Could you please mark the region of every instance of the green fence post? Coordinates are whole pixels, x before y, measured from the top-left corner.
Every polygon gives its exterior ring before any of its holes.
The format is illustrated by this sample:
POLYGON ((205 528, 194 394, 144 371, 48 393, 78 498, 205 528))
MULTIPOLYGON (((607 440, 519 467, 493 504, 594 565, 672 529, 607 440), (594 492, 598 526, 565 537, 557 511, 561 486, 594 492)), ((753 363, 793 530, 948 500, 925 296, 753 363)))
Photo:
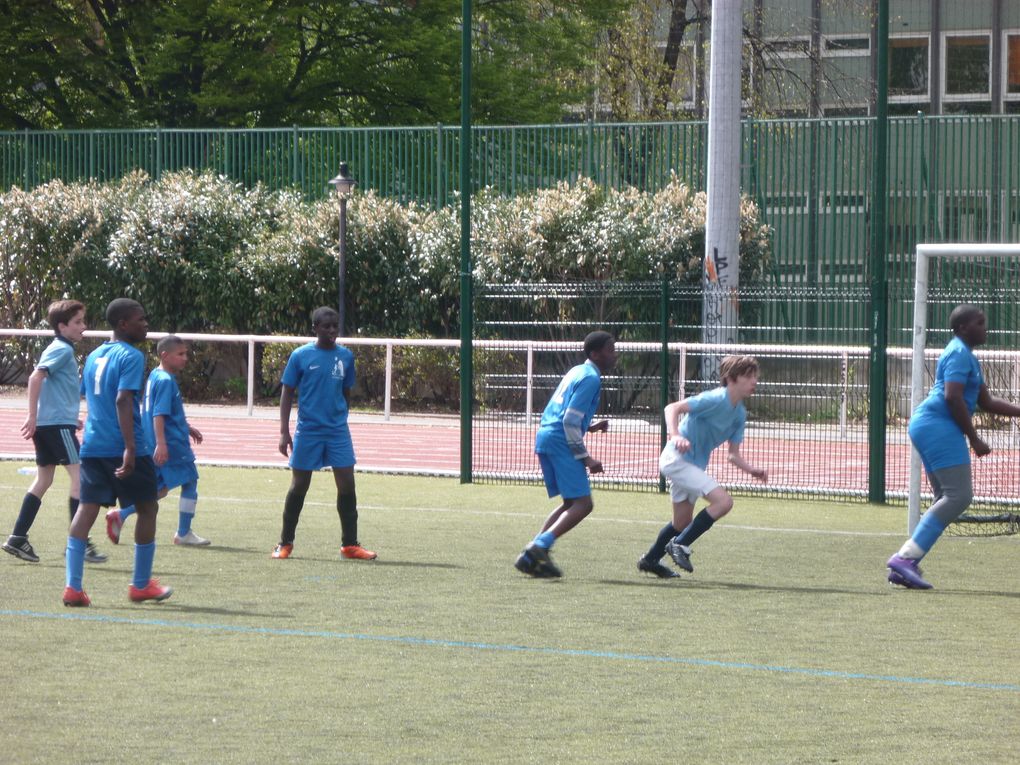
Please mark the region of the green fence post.
POLYGON ((23 131, 23 167, 22 171, 23 175, 23 189, 27 192, 29 189, 29 171, 30 165, 29 156, 30 158, 29 149, 28 130, 26 127, 23 131))
POLYGON ((460 306, 461 318, 460 368, 460 425, 461 433, 460 456, 460 483, 472 483, 473 361, 472 357, 473 311, 470 204, 471 196, 471 166, 472 144, 471 111, 471 0, 462 0, 463 15, 462 24, 462 59, 460 157, 460 190, 461 240, 460 281, 461 293, 460 306))

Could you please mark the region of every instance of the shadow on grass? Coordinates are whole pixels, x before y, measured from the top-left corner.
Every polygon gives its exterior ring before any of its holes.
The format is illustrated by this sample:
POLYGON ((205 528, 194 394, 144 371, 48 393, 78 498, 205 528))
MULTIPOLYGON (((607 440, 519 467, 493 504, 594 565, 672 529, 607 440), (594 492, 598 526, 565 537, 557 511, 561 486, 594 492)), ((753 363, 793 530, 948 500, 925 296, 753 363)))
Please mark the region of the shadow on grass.
POLYGON ((149 618, 154 617, 158 614, 168 615, 201 614, 229 617, 236 617, 292 620, 296 617, 291 613, 270 612, 260 612, 248 609, 232 609, 213 607, 194 606, 175 602, 171 599, 163 602, 133 604, 129 607, 104 607, 104 611, 115 611, 121 614, 130 614, 137 617, 143 616, 149 618))
MULTIPOLYGON (((905 588, 879 585, 875 588, 856 589, 827 587, 823 586, 813 587, 790 585, 767 585, 738 582, 728 582, 697 580, 684 577, 671 580, 654 579, 636 580, 616 580, 606 579, 600 580, 600 584, 630 587, 661 586, 669 582, 678 587, 691 590, 717 590, 756 592, 798 593, 811 595, 824 594, 885 596, 894 592, 909 592, 905 588)), ((1020 599, 1020 592, 1008 592, 935 588, 929 591, 917 591, 916 597, 950 596, 1007 598, 1020 599)))

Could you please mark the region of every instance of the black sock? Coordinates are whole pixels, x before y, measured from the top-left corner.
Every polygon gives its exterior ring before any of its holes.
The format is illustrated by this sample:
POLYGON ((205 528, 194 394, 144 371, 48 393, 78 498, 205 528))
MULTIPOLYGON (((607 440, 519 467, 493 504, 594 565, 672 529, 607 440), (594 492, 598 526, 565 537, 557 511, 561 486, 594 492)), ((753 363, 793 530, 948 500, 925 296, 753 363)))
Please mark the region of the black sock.
POLYGON ((79 498, 69 497, 68 500, 68 504, 70 516, 71 521, 73 522, 74 517, 78 509, 80 501, 79 498))
POLYGON ((690 525, 680 534, 677 540, 680 545, 689 546, 697 539, 711 528, 715 521, 706 510, 702 510, 694 519, 690 525))
POLYGON ((339 494, 337 500, 337 508, 340 519, 342 532, 342 546, 358 545, 358 536, 357 531, 358 517, 356 493, 352 492, 348 494, 339 494))
POLYGON ((673 526, 671 522, 662 528, 653 544, 645 555, 646 559, 655 562, 659 561, 665 553, 665 546, 679 533, 673 526))
POLYGON ((25 494, 19 514, 12 532, 12 536, 21 537, 27 537, 29 531, 41 506, 41 499, 30 493, 25 494))
POLYGON ((293 544, 300 514, 303 507, 305 496, 305 492, 297 492, 293 490, 289 490, 286 496, 283 517, 283 523, 280 540, 282 544, 293 544))

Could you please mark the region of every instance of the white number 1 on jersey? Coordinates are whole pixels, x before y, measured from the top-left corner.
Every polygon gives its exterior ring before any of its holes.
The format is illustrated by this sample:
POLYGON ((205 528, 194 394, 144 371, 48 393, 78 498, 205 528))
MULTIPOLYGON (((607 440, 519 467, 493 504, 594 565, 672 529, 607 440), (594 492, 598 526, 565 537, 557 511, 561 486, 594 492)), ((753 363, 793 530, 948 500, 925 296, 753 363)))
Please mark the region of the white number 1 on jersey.
POLYGON ((109 359, 108 357, 104 356, 96 359, 96 367, 94 379, 94 391, 95 395, 101 395, 101 382, 104 371, 109 359))

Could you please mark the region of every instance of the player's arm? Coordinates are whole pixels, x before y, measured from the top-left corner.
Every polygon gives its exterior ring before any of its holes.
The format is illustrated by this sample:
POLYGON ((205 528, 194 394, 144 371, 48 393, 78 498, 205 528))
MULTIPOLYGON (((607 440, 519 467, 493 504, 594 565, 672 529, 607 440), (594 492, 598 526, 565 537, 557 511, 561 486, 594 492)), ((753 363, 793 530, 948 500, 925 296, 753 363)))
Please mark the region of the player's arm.
POLYGON ((38 406, 42 385, 48 374, 47 369, 36 367, 28 378, 28 412, 20 431, 23 437, 27 440, 32 438, 36 429, 38 406))
POLYGON ((166 416, 161 414, 157 414, 152 417, 153 429, 156 443, 153 458, 156 465, 161 466, 168 462, 169 454, 165 433, 165 426, 166 416))
POLYGON ((122 389, 117 392, 116 403, 116 408, 118 423, 125 446, 121 466, 115 470, 115 475, 119 478, 123 479, 131 475, 135 467, 136 445, 134 435, 134 426, 133 415, 135 391, 122 389))
POLYGON ((294 397, 294 388, 283 383, 281 392, 280 413, 280 428, 279 451, 284 457, 288 456, 288 451, 293 445, 289 424, 294 397))
POLYGON ((730 440, 728 447, 728 459, 731 464, 749 474, 753 477, 764 482, 768 482, 768 477, 767 470, 755 466, 749 463, 743 456, 740 451, 740 444, 730 440))
POLYGON ((664 409, 664 415, 669 439, 681 453, 688 451, 691 445, 687 439, 679 435, 679 423, 682 416, 690 412, 689 402, 685 399, 668 404, 664 409))
POLYGON ((984 411, 997 415, 1015 417, 1020 416, 1020 407, 1006 400, 992 396, 986 385, 982 384, 978 396, 977 402, 979 407, 984 411))
POLYGON ((187 423, 187 428, 189 435, 196 444, 201 444, 203 441, 203 435, 198 429, 187 423))
POLYGON ((963 395, 965 386, 963 382, 946 381, 944 385, 944 398, 952 418, 967 438, 971 447, 977 456, 985 456, 992 450, 978 435, 963 395))
POLYGON ((603 472, 603 466, 601 462, 595 459, 588 453, 584 440, 585 432, 583 428, 583 423, 587 412, 579 407, 589 405, 580 403, 586 400, 590 403, 594 394, 593 390, 580 384, 566 405, 563 416, 562 424, 567 445, 575 459, 582 461, 592 474, 603 472))

